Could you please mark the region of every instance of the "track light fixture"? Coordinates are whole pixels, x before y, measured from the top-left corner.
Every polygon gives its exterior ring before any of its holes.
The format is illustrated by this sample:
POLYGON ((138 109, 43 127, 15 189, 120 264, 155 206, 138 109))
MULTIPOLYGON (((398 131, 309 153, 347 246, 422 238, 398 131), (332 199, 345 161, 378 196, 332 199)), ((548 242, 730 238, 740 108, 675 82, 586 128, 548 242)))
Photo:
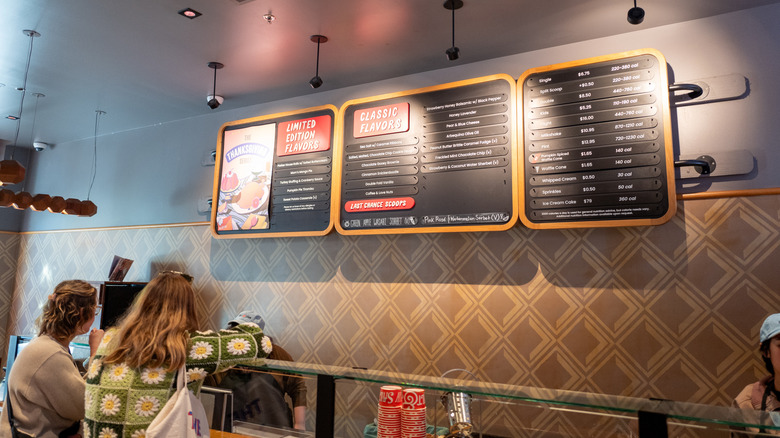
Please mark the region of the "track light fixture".
POLYGON ((319 88, 323 83, 322 79, 318 73, 319 66, 320 44, 328 41, 328 37, 321 35, 312 35, 310 38, 311 41, 317 43, 317 49, 316 66, 315 75, 309 82, 312 88, 319 88))
POLYGON ((225 99, 223 97, 216 94, 216 78, 217 70, 223 68, 224 64, 217 62, 209 62, 208 67, 214 69, 213 89, 211 94, 207 95, 207 104, 211 109, 215 109, 219 107, 225 99))
POLYGON ((627 14, 627 20, 630 24, 635 25, 642 23, 645 15, 645 10, 637 6, 636 0, 634 0, 634 7, 630 9, 627 14))
POLYGON ((452 11, 452 46, 445 51, 448 60, 453 61, 459 59, 459 48, 455 46, 455 10, 463 7, 463 0, 446 0, 444 3, 444 8, 452 11))

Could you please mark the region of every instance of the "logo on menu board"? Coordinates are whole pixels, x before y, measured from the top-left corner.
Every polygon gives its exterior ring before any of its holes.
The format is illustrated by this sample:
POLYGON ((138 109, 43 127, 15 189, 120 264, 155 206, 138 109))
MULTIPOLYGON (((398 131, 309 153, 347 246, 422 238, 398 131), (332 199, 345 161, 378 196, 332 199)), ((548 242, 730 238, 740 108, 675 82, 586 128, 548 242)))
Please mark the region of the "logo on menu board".
POLYGON ((354 138, 360 138, 394 133, 405 132, 409 130, 409 120, 410 116, 409 111, 410 106, 408 102, 396 104, 357 110, 354 112, 353 135, 354 138))
POLYGON ((279 123, 276 147, 277 156, 284 156, 309 153, 329 150, 331 146, 331 115, 323 115, 315 117, 284 122, 279 123))

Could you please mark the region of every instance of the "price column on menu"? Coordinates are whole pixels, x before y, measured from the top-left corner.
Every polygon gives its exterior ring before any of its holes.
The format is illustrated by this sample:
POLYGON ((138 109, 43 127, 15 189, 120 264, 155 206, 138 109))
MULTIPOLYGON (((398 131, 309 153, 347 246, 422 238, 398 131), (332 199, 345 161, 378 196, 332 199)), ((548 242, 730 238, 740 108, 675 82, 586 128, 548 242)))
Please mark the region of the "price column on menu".
POLYGON ((341 147, 336 159, 338 168, 334 170, 334 194, 338 208, 333 224, 341 234, 368 234, 506 230, 517 222, 517 209, 515 120, 515 80, 507 75, 494 75, 445 85, 350 101, 341 106, 340 118, 343 122, 341 147))
POLYGON ((676 203, 666 60, 652 48, 529 70, 517 82, 522 85, 522 105, 523 147, 521 169, 521 222, 534 229, 646 225, 657 225, 669 221, 676 211, 676 203))
POLYGON ((336 111, 333 105, 326 106, 229 122, 220 129, 212 202, 212 234, 220 238, 303 236, 326 235, 333 227, 331 209, 332 198, 331 191, 333 164, 333 145, 336 111))

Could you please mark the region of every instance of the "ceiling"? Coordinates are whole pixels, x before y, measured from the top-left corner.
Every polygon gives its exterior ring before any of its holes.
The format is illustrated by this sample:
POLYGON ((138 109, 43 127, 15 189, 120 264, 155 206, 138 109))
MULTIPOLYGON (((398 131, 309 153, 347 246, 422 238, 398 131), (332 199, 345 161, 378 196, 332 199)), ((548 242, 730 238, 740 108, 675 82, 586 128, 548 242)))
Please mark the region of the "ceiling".
POLYGON ((19 127, 17 146, 30 148, 35 140, 57 145, 94 136, 96 109, 107 112, 100 119, 100 135, 171 121, 364 83, 684 21, 780 2, 776 0, 735 1, 731 0, 638 0, 646 12, 645 21, 636 27, 626 22, 626 13, 633 4, 630 0, 464 0, 464 6, 455 12, 456 46, 460 47, 460 59, 448 62, 444 51, 451 46, 452 16, 439 0, 135 0, 127 2, 99 0, 0 0, 2 19, 0 35, 0 143, 13 144, 19 127), (213 111, 205 103, 211 91, 214 71, 207 66, 210 61, 222 62, 225 67, 217 72, 217 93, 225 97, 224 105, 213 111), (319 72, 325 85, 313 90, 307 83, 314 74, 317 45, 309 38, 316 33, 327 36, 329 41, 321 45, 319 72), (38 31, 42 36, 34 38, 26 89, 22 93, 31 38, 23 34, 26 29, 38 31), (187 6, 204 14, 194 20, 176 13, 187 6), (4 118, 8 115, 17 115, 24 95, 21 123, 4 118), (277 19, 270 25, 262 16, 270 11, 277 19))

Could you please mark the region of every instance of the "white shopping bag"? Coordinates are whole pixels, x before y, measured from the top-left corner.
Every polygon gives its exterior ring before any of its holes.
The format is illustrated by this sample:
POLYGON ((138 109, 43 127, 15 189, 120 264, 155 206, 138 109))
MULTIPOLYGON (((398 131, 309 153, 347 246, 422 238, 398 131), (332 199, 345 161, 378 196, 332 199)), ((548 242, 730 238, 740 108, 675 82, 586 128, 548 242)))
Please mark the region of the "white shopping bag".
POLYGON ((186 369, 183 365, 178 372, 177 381, 177 391, 166 403, 147 429, 145 438, 209 438, 209 426, 205 411, 200 401, 186 386, 186 369))

